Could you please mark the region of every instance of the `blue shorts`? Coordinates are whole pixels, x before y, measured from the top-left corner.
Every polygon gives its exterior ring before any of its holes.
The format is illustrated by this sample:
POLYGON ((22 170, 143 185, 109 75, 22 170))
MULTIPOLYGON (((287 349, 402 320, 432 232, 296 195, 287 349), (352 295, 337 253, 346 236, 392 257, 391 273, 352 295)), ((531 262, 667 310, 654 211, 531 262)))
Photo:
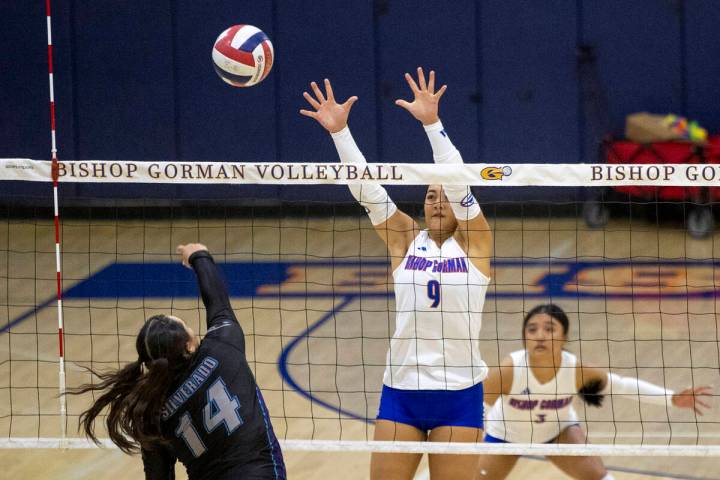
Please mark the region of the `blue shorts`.
POLYGON ((494 437, 488 434, 485 434, 483 441, 485 443, 510 443, 508 441, 494 437))
POLYGON ((377 420, 386 420, 410 425, 422 431, 426 432, 441 426, 459 426, 483 429, 483 387, 481 382, 471 387, 461 390, 410 390, 396 389, 383 385, 378 416, 377 420))

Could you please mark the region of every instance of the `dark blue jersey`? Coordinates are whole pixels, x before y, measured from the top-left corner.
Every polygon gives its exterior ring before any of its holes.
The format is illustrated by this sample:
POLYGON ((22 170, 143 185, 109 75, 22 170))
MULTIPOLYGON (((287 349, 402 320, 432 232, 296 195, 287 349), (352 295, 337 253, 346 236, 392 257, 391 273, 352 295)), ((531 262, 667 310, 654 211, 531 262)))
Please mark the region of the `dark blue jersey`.
POLYGON ((169 391, 161 415, 164 436, 170 440, 170 445, 151 450, 143 449, 142 454, 147 480, 174 480, 174 465, 177 458, 185 465, 190 480, 213 479, 286 479, 282 455, 271 425, 269 415, 245 356, 244 333, 233 312, 226 287, 210 254, 206 251, 198 251, 188 259, 196 274, 203 302, 207 312, 207 332, 196 352, 186 376, 169 391))

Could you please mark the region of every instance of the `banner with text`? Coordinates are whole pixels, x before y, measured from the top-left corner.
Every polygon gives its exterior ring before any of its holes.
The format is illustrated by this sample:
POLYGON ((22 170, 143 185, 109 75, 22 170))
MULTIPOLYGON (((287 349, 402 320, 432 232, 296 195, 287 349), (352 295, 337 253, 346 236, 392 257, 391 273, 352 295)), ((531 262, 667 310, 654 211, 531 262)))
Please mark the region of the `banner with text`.
MULTIPOLYGON (((453 165, 409 164, 285 163, 195 162, 175 162, 88 160, 84 161, 59 161, 56 173, 60 182, 79 183, 133 183, 156 184, 160 183, 205 184, 339 184, 372 183, 403 185, 454 184, 458 185, 586 187, 601 186, 657 186, 720 187, 720 164, 501 164, 457 164, 453 165)), ((52 162, 17 158, 0 159, 0 180, 32 181, 39 182, 52 180, 52 162)))

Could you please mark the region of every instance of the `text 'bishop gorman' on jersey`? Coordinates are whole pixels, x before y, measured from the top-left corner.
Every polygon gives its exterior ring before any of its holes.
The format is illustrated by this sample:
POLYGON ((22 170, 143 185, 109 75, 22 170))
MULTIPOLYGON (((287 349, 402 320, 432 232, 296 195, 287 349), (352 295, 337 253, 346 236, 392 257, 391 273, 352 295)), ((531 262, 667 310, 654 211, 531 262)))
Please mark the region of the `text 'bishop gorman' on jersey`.
POLYGON ((451 258, 439 261, 437 260, 429 260, 425 258, 412 255, 409 255, 405 266, 405 270, 429 270, 432 266, 432 272, 453 273, 467 273, 468 271, 467 265, 464 258, 460 257, 456 258, 451 258))

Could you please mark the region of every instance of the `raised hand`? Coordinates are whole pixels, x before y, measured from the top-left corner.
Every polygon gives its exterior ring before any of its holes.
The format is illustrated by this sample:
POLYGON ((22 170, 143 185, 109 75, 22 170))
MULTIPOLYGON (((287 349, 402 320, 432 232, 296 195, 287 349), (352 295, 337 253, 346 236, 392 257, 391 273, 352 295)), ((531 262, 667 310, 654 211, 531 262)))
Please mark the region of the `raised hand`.
POLYGON ((311 82, 311 87, 315 95, 314 97, 307 92, 303 92, 303 96, 314 109, 314 111, 301 109, 300 114, 314 119, 330 133, 335 133, 346 127, 349 114, 353 104, 358 100, 358 96, 353 96, 347 99, 345 103, 339 105, 335 100, 333 91, 329 80, 325 78, 324 82, 326 91, 324 96, 321 90, 315 82, 311 82))
POLYGON ((711 388, 707 386, 700 386, 702 387, 689 388, 674 394, 672 400, 673 405, 680 408, 684 408, 693 409, 697 415, 703 415, 701 407, 710 408, 710 404, 703 402, 703 397, 711 397, 711 388))
POLYGON ((205 245, 198 243, 188 243, 190 244, 178 245, 176 251, 181 257, 183 265, 189 268, 192 268, 189 262, 189 259, 192 254, 198 251, 207 251, 208 249, 205 245))
POLYGON ((422 68, 418 67, 417 71, 418 79, 417 84, 409 73, 405 73, 405 78, 414 96, 414 100, 410 102, 400 99, 396 100, 395 104, 405 109, 412 114, 414 118, 421 122, 424 125, 429 125, 435 123, 439 120, 438 111, 439 101, 448 86, 444 85, 435 93, 435 72, 431 70, 429 74, 429 78, 427 84, 422 68))

